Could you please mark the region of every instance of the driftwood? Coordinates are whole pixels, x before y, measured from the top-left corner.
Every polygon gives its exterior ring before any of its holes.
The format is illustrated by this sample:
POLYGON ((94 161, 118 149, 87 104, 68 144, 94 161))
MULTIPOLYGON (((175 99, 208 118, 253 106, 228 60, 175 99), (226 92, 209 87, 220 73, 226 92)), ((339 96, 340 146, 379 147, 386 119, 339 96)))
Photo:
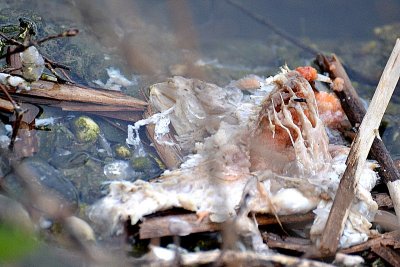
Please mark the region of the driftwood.
MULTIPOLYGON (((211 222, 208 217, 203 218, 203 220, 199 221, 197 215, 193 213, 188 214, 171 215, 146 218, 140 225, 139 235, 141 239, 144 239, 176 235, 170 226, 179 222, 186 227, 185 231, 190 233, 207 232, 219 231, 223 229, 224 224, 211 222)), ((311 213, 293 215, 279 216, 279 219, 282 224, 303 223, 313 222, 314 214, 310 212, 311 213)), ((258 225, 264 225, 277 224, 278 222, 275 216, 271 215, 257 215, 256 218, 258 225)))
MULTIPOLYGON (((126 95, 120 92, 101 89, 94 89, 77 85, 61 84, 41 80, 31 84, 31 90, 16 93, 15 89, 11 89, 10 92, 14 99, 19 101, 42 105, 47 105, 60 108, 66 111, 76 111, 92 113, 98 115, 134 122, 142 118, 142 114, 147 105, 144 101, 126 95)), ((6 100, 0 99, 0 106, 2 110, 10 112, 14 110, 13 106, 6 100)))
MULTIPOLYGON (((382 118, 399 78, 400 72, 400 40, 398 39, 392 53, 384 70, 380 81, 370 104, 370 106, 361 124, 357 135, 352 145, 347 161, 347 167, 340 182, 332 208, 329 215, 321 241, 320 251, 324 254, 334 254, 337 249, 338 243, 346 221, 351 203, 354 197, 357 184, 360 178, 362 168, 367 157, 373 141, 377 135, 377 131, 382 118)), ((397 199, 391 197, 396 206, 397 199)))
POLYGON ((82 102, 89 104, 96 104, 116 106, 125 107, 129 107, 142 112, 147 105, 147 103, 141 100, 128 96, 116 91, 97 89, 93 89, 74 85, 62 84, 44 81, 33 82, 30 91, 22 91, 16 95, 25 95, 63 101, 82 102))
POLYGON ((400 256, 396 251, 389 247, 383 246, 380 244, 372 247, 371 250, 386 261, 392 266, 400 266, 400 256))

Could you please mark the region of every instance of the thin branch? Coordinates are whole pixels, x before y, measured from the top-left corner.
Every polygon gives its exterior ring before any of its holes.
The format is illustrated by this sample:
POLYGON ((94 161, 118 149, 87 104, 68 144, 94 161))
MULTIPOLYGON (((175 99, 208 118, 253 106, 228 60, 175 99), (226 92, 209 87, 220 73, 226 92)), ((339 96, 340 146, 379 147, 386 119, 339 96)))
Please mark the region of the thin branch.
POLYGON ((35 42, 36 45, 39 45, 43 43, 53 39, 67 37, 71 37, 76 36, 79 32, 79 30, 77 29, 69 29, 59 34, 54 35, 50 35, 42 39, 35 42))

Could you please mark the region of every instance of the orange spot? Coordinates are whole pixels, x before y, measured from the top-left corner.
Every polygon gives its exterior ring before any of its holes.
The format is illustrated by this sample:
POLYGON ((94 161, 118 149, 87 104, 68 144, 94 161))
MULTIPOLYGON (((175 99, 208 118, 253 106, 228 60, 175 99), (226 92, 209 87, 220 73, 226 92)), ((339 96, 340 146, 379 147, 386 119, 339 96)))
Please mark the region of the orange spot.
POLYGON ((304 67, 300 67, 296 68, 296 71, 300 73, 306 80, 310 82, 316 80, 318 74, 316 69, 310 66, 302 66, 304 67))
POLYGON ((326 92, 321 91, 319 92, 315 92, 315 95, 317 103, 319 114, 325 125, 335 128, 338 128, 345 121, 346 117, 339 100, 334 94, 326 92))

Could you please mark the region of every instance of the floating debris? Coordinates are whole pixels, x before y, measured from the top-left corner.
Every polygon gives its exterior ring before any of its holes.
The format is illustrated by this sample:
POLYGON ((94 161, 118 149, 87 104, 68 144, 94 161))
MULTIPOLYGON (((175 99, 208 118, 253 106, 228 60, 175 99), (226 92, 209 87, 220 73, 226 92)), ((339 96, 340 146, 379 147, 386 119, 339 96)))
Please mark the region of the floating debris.
POLYGON ((98 80, 92 81, 96 84, 102 87, 102 88, 117 91, 121 91, 121 88, 130 86, 134 84, 134 82, 129 80, 121 74, 119 70, 114 68, 107 68, 106 70, 109 77, 109 78, 105 84, 102 81, 98 80))

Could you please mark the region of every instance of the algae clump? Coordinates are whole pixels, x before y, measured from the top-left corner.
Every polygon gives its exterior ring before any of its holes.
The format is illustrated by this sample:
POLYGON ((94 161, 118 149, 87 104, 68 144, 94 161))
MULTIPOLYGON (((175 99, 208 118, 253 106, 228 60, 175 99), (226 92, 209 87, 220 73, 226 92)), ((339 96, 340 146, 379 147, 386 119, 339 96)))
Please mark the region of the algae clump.
POLYGON ((117 157, 123 159, 127 159, 131 157, 132 155, 132 154, 128 147, 120 144, 119 144, 114 147, 114 150, 117 157))
POLYGON ((100 132, 100 129, 97 123, 90 118, 86 116, 81 116, 72 122, 74 123, 72 124, 75 135, 78 141, 82 143, 94 143, 97 139, 100 132))

